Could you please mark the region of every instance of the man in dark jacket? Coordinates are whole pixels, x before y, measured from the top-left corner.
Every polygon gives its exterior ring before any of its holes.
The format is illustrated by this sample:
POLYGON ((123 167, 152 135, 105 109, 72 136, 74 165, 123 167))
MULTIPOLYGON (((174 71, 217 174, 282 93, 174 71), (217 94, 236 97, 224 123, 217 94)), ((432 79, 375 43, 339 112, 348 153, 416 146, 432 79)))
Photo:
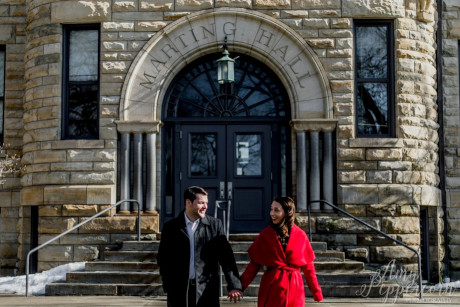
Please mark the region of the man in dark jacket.
POLYGON ((164 224, 161 235, 161 239, 157 258, 163 283, 163 288, 167 295, 168 307, 213 307, 220 306, 219 299, 219 263, 225 276, 230 300, 239 301, 243 294, 238 272, 232 249, 224 234, 223 226, 221 221, 205 214, 207 209, 208 198, 205 190, 199 187, 189 187, 184 191, 185 209, 174 219, 164 224))

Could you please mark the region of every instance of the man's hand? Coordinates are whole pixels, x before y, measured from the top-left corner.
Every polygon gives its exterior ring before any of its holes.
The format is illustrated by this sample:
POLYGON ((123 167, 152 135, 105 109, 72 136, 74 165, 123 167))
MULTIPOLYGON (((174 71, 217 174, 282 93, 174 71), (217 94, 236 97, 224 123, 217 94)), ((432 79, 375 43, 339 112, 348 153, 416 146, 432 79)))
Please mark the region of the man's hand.
POLYGON ((242 291, 237 289, 233 289, 228 293, 228 297, 231 303, 232 301, 232 300, 236 303, 240 301, 243 297, 243 293, 242 291))

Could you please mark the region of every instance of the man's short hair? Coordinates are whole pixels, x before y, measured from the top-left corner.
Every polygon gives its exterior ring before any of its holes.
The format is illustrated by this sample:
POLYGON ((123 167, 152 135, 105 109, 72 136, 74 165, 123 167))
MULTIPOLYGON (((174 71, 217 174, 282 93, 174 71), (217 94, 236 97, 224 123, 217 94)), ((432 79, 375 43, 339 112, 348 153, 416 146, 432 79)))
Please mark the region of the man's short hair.
POLYGON ((192 202, 196 199, 196 194, 200 194, 207 195, 209 194, 203 188, 196 186, 191 186, 187 188, 186 188, 184 192, 184 201, 189 200, 192 202))

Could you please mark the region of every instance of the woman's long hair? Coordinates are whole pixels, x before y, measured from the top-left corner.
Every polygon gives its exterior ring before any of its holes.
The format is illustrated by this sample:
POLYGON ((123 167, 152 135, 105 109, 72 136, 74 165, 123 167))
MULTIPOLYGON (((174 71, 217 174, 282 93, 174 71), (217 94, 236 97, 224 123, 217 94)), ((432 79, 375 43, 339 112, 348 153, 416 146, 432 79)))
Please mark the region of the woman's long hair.
POLYGON ((280 224, 276 225, 272 224, 276 231, 281 243, 284 249, 286 247, 292 225, 294 224, 295 216, 295 204, 293 199, 289 197, 276 197, 273 201, 279 203, 284 211, 285 217, 280 224))

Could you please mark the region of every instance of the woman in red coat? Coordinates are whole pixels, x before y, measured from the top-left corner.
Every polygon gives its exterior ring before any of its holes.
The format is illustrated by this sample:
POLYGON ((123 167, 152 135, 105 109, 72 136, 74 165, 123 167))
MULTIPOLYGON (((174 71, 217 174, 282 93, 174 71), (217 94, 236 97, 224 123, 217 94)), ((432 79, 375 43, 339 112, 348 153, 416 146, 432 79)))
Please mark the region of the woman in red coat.
POLYGON ((247 288, 258 272, 261 266, 267 267, 261 281, 258 296, 258 307, 303 307, 305 303, 305 294, 304 285, 300 270, 304 273, 309 289, 313 296, 314 300, 319 302, 323 300, 322 292, 317 280, 315 269, 313 262, 315 257, 312 247, 304 231, 294 224, 295 214, 295 203, 290 197, 278 197, 272 201, 270 215, 272 221, 271 225, 262 230, 249 249, 248 253, 251 260, 241 277, 243 291, 247 288))

